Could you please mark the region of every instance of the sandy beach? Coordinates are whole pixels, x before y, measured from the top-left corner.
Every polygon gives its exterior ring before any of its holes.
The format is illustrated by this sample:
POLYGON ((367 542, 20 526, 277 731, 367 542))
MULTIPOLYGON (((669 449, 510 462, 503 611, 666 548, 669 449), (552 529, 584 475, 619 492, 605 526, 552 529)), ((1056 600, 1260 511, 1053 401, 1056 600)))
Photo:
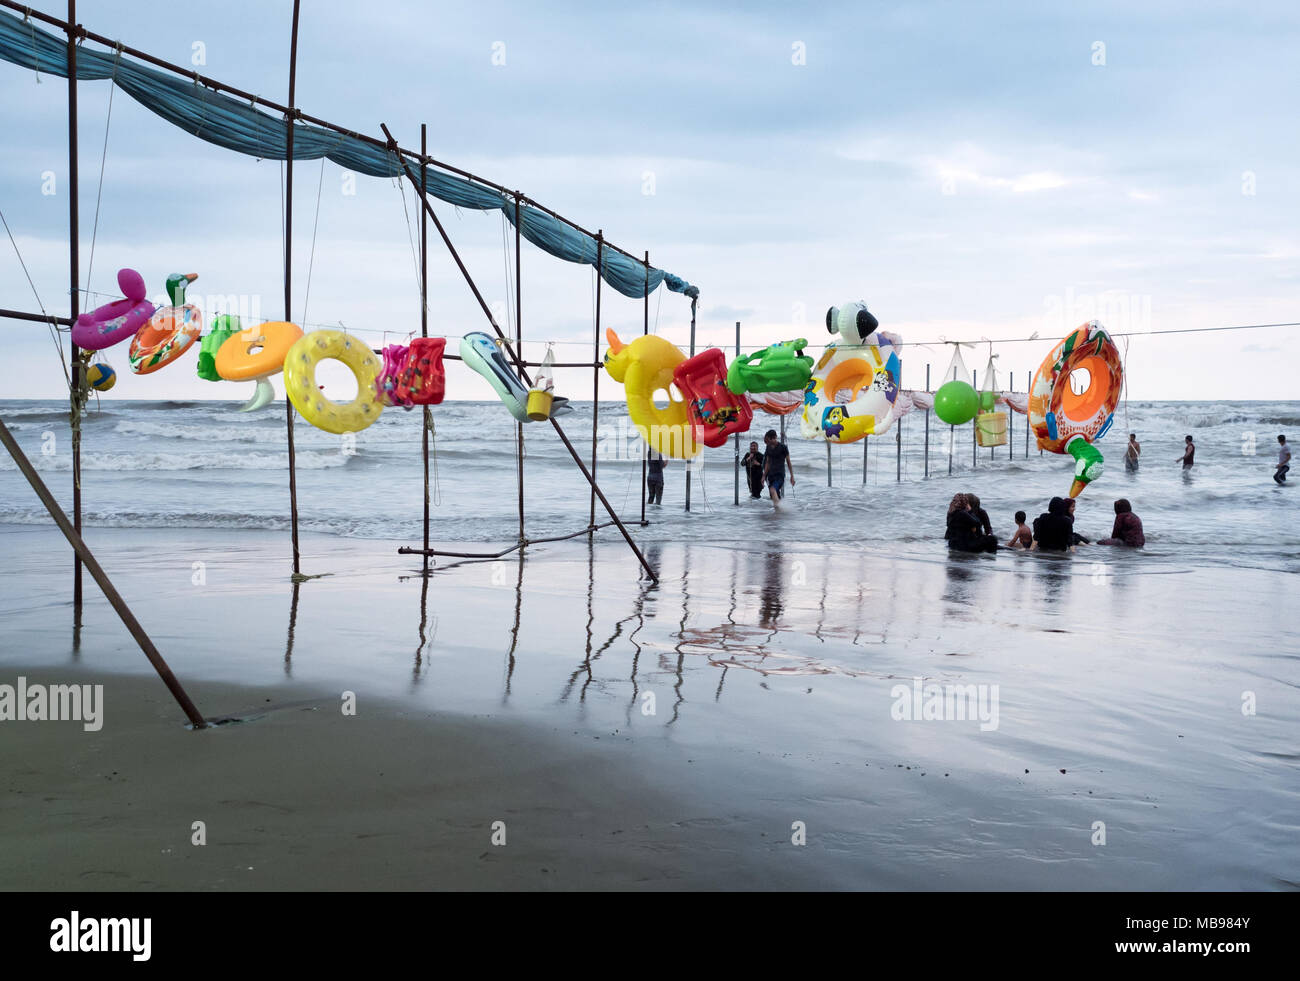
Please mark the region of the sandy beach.
POLYGON ((634 558, 616 541, 534 547, 528 560, 440 566, 426 582, 392 542, 305 537, 304 571, 321 576, 294 589, 287 577, 287 539, 269 532, 209 533, 89 529, 87 539, 206 717, 240 720, 193 732, 92 583, 75 651, 66 556, 53 529, 0 528, 0 608, 7 628, 0 682, 104 684, 103 728, 88 733, 76 722, 3 723, 0 887, 12 889, 760 889, 1290 889, 1300 884, 1294 732, 1300 713, 1292 672, 1300 635, 1277 611, 1294 604, 1293 576, 1260 570, 1171 569, 1128 554, 1100 568, 1087 559, 947 557, 940 546, 768 551, 711 545, 647 546, 662 583, 637 582, 634 558), (909 719, 900 692, 928 684, 997 687, 995 719, 909 719), (192 845, 193 821, 205 821, 206 845, 192 845), (343 692, 355 694, 356 715, 343 714, 343 692))

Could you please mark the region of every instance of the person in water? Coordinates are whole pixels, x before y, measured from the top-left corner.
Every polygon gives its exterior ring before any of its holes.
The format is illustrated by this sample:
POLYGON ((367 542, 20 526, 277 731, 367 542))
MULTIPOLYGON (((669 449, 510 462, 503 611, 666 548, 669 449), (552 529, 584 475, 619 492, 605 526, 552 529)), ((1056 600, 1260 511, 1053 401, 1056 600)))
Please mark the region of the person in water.
POLYGON ((1048 510, 1035 519, 1033 526, 1034 550, 1073 551, 1073 523, 1066 500, 1059 497, 1053 497, 1049 503, 1048 510))
POLYGON ((1132 512, 1131 503, 1126 499, 1119 499, 1114 502, 1114 509, 1116 516, 1110 537, 1100 540, 1098 544, 1105 545, 1116 545, 1141 548, 1145 543, 1143 526, 1140 518, 1132 512))
MULTIPOLYGON (((1072 544, 1076 546, 1082 544, 1086 545, 1091 544, 1091 540, 1072 530, 1072 544)), ((1067 500, 1067 508, 1072 527, 1074 521, 1077 501, 1073 497, 1067 500)))
POLYGON ((1192 435, 1185 436, 1185 445, 1184 452, 1180 460, 1184 471, 1191 469, 1194 464, 1195 446, 1192 435))
POLYGON ((967 493, 967 497, 970 507, 971 513, 979 520, 984 535, 992 535, 992 528, 990 518, 986 510, 982 508, 979 496, 967 493))
POLYGON ((1135 433, 1130 433, 1129 437, 1129 441, 1126 448, 1124 459, 1126 472, 1137 472, 1139 468, 1139 460, 1141 449, 1135 433))
POLYGON ((764 455, 759 449, 757 442, 751 441, 748 453, 741 459, 741 464, 745 469, 752 499, 761 499, 763 485, 764 455))
POLYGON ((1006 543, 1008 548, 1015 548, 1028 549, 1032 547, 1033 539, 1032 532, 1026 523, 1027 517, 1025 511, 1016 511, 1014 517, 1017 527, 1010 540, 1006 543))
POLYGON ((764 454, 764 465, 763 474, 769 490, 769 495, 774 505, 779 507, 779 501, 783 498, 785 474, 783 467, 788 468, 791 488, 796 484, 788 447, 779 441, 775 430, 769 429, 763 437, 767 448, 764 454))
POLYGON ((995 536, 983 534, 981 522, 971 509, 969 495, 958 492, 952 499, 947 512, 945 538, 949 549, 967 552, 996 552, 999 545, 995 536))
POLYGON ((661 505, 664 486, 664 475, 665 459, 658 451, 650 450, 647 461, 647 504, 661 505))
POLYGON ((1279 446, 1279 455, 1273 478, 1277 484, 1282 485, 1286 483, 1286 475, 1289 470, 1289 465, 1291 457, 1291 449, 1287 443, 1285 435, 1279 435, 1277 439, 1279 446))

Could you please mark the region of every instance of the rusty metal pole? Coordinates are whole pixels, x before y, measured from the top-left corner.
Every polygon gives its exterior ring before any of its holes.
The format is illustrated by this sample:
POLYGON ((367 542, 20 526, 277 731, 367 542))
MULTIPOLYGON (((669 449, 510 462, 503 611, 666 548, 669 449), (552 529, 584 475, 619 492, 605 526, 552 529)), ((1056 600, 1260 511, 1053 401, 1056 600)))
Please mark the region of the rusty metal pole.
MULTIPOLYGON (((648 444, 644 439, 642 442, 641 465, 641 525, 646 526, 648 444)), ((645 269, 645 281, 643 311, 643 336, 648 335, 649 310, 649 274, 650 266, 648 249, 644 257, 645 269)))
POLYGON ((594 354, 593 359, 593 412, 591 442, 591 462, 592 484, 590 502, 589 527, 594 531, 595 526, 597 454, 597 431, 599 412, 599 382, 601 370, 600 360, 600 335, 604 245, 603 230, 598 230, 596 238, 597 250, 595 308, 594 354))
MULTIPOLYGON (((930 415, 931 409, 926 408, 925 413, 924 446, 924 479, 928 479, 929 474, 928 470, 929 438, 930 415)), ((929 393, 930 389, 930 372, 931 366, 927 362, 926 369, 926 392, 929 393)))
MULTIPOLYGON (((69 165, 69 247, 70 317, 74 324, 79 312, 79 178, 76 19, 76 0, 69 0, 67 32, 69 165)), ((85 379, 79 347, 73 342, 70 351, 72 383, 72 421, 73 523, 79 535, 82 527, 81 474, 81 405, 85 379)), ((74 554, 74 634, 79 628, 83 592, 82 561, 79 554, 74 554)))
MULTIPOLYGON (((515 227, 515 284, 516 344, 521 358, 523 357, 522 340, 521 238, 521 195, 517 190, 514 195, 515 227)), ((517 454, 517 485, 519 530, 518 534, 520 542, 525 542, 524 464, 524 428, 523 423, 516 421, 517 454)))
MULTIPOLYGON (((297 41, 299 24, 300 0, 294 0, 292 24, 289 75, 288 112, 286 118, 286 171, 284 233, 285 240, 284 295, 285 320, 291 322, 292 274, 292 233, 293 161, 297 41)), ((286 392, 286 428, 288 456, 293 576, 301 576, 296 487, 296 464, 294 440, 294 407, 286 392)))
MULTIPOLYGON (((508 338, 497 323, 487 303, 429 202, 426 198, 422 203, 425 211, 433 222, 441 238, 497 337, 506 356, 519 368, 525 384, 532 384, 521 358, 515 351, 508 338)), ((603 506, 651 580, 658 582, 658 576, 632 538, 610 503, 596 483, 593 475, 589 470, 558 421, 552 416, 549 421, 577 466, 591 486, 603 506)), ((397 145, 385 123, 381 123, 381 128, 389 142, 391 148, 397 145)), ((416 183, 404 159, 399 159, 404 174, 409 181, 416 183)))
MULTIPOLYGON (((423 545, 425 552, 423 559, 423 572, 427 578, 429 567, 430 499, 429 436, 432 420, 431 408, 425 403, 422 410, 423 519, 423 545)), ((428 326, 427 217, 422 209, 420 228, 420 279, 421 301, 421 338, 428 338, 428 326)), ((421 123, 421 172, 420 191, 422 200, 427 196, 427 124, 421 123)))
POLYGON ((82 562, 99 585, 108 600, 191 722, 197 729, 206 726, 204 719, 109 579, 14 439, 4 423, 0 419, 0 440, 82 562))
MULTIPOLYGON (((739 507, 740 473, 740 435, 738 431, 733 437, 734 445, 734 505, 739 507)), ((736 332, 735 351, 737 359, 741 357, 740 321, 735 321, 735 328, 736 332)))
MULTIPOLYGON (((691 469, 694 458, 686 459, 684 466, 685 472, 685 510, 689 512, 691 508, 691 496, 692 476, 691 469)), ((695 352, 696 317, 697 299, 691 298, 691 316, 689 342, 689 357, 693 357, 695 352)), ((688 429, 689 436, 694 441, 694 429, 688 429)), ((687 434, 683 434, 683 446, 686 446, 687 434)), ((700 448, 699 457, 702 461, 703 448, 700 448)), ((688 418, 687 427, 692 425, 688 418)))

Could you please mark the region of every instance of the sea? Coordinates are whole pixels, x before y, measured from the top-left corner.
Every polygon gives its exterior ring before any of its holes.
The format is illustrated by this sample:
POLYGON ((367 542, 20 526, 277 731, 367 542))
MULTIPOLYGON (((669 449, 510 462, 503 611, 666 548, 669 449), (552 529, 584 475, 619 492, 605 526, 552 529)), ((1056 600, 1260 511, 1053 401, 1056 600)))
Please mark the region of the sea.
MULTIPOLYGON (((947 502, 958 490, 978 494, 1002 540, 1010 538, 1018 509, 1032 519, 1071 487, 1072 458, 1038 451, 1026 437, 1025 416, 1012 414, 1008 446, 976 449, 971 426, 948 427, 926 412, 914 411, 886 434, 843 447, 802 440, 795 419, 786 419, 796 478, 778 515, 767 498, 753 500, 737 470, 734 444, 707 450, 691 465, 669 460, 662 505, 642 508, 642 446, 621 402, 600 402, 593 441, 593 404, 579 403, 559 421, 586 465, 593 468, 606 499, 640 541, 720 543, 763 550, 777 544, 927 553, 941 547, 947 502)), ((1151 402, 1122 404, 1109 434, 1097 444, 1106 457, 1106 472, 1082 493, 1075 528, 1093 540, 1109 535, 1115 498, 1127 497, 1144 524, 1147 543, 1141 561, 1160 567, 1228 566, 1300 572, 1300 471, 1283 487, 1271 480, 1281 433, 1300 443, 1300 401, 1151 402), (1143 452, 1137 473, 1126 472, 1122 460, 1128 432, 1136 432, 1143 452), (1196 441, 1195 466, 1185 471, 1179 463, 1186 434, 1196 441)), ((227 401, 136 401, 105 396, 91 399, 83 424, 82 495, 85 526, 127 528, 286 530, 290 521, 284 401, 247 415, 227 401)), ((422 540, 424 484, 421 449, 422 412, 390 408, 363 432, 333 436, 296 418, 294 431, 300 530, 350 538, 422 540)), ((431 409, 430 536, 435 543, 513 544, 519 537, 517 425, 498 402, 448 402, 431 409)), ((523 426, 525 535, 536 540, 586 529, 592 513, 591 487, 550 424, 523 426)), ((0 415, 65 508, 71 509, 71 443, 66 402, 0 400, 0 415)), ((0 458, 0 524, 45 524, 50 519, 8 456, 0 458)), ((781 419, 756 412, 753 430, 740 439, 741 453, 768 428, 781 429, 781 419)), ((597 524, 610 520, 601 501, 594 502, 597 524)), ((618 538, 612 527, 597 534, 618 538)))

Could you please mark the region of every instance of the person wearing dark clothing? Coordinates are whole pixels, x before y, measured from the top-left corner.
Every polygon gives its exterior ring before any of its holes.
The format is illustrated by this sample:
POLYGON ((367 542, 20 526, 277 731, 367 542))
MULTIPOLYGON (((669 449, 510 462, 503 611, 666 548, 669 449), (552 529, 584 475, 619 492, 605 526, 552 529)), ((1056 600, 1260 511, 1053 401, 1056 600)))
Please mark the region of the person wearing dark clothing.
POLYGON ((1180 460, 1184 471, 1189 470, 1194 464, 1195 446, 1192 435, 1185 436, 1185 447, 1184 452, 1180 460))
MULTIPOLYGON (((1091 544, 1091 540, 1076 532, 1072 532, 1072 543, 1076 546, 1082 544, 1086 545, 1091 544)), ((1072 526, 1075 517, 1076 503, 1076 499, 1070 498, 1067 503, 1068 513, 1072 526)))
POLYGON ((751 442, 748 453, 741 459, 741 464, 745 469, 752 499, 760 499, 763 487, 764 455, 758 448, 757 442, 751 442))
POLYGON ((997 552, 998 544, 996 537, 983 533, 981 522, 971 510, 968 495, 960 493, 954 496, 949 506, 946 522, 945 538, 949 549, 957 551, 972 552, 997 552))
POLYGON ((664 486, 664 473, 665 461, 661 453, 651 450, 647 462, 647 503, 661 505, 664 486))
POLYGON ((1059 497, 1053 497, 1049 503, 1048 511, 1036 518, 1033 525, 1034 548, 1039 550, 1068 551, 1073 547, 1073 523, 1069 513, 1067 501, 1059 497))
POLYGON ((981 524, 983 535, 992 535, 991 520, 986 510, 981 507, 979 496, 972 494, 966 494, 971 512, 981 524))
POLYGON ((1126 499, 1117 499, 1113 505, 1116 516, 1110 537, 1100 540, 1099 545, 1119 545, 1131 547, 1143 547, 1145 543, 1142 521, 1132 510, 1130 502, 1126 499))
POLYGON ((784 497, 784 484, 787 467, 789 471, 790 483, 794 487, 795 480, 788 447, 778 439, 776 431, 769 429, 763 437, 767 449, 764 455, 764 466, 763 475, 769 490, 769 495, 775 507, 779 507, 779 501, 784 497))

